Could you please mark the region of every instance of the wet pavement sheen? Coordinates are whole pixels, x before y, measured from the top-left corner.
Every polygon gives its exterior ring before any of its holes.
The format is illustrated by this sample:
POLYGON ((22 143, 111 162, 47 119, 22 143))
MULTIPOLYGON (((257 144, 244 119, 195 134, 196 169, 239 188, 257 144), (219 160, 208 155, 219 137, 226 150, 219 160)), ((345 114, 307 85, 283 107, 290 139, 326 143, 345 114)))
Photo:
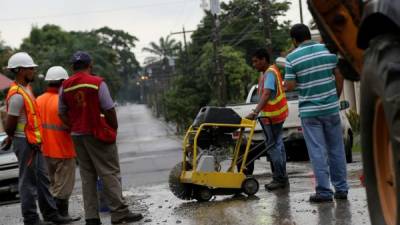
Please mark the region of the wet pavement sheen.
MULTIPOLYGON (((145 217, 142 221, 133 224, 170 225, 174 224, 195 225, 286 225, 294 224, 299 225, 357 225, 370 224, 366 200, 365 189, 360 185, 361 163, 359 154, 354 155, 355 162, 348 165, 348 180, 351 188, 348 201, 340 200, 332 203, 312 204, 308 202, 309 195, 313 193, 313 188, 315 183, 309 162, 289 162, 287 166, 290 180, 290 189, 285 189, 274 192, 267 192, 263 186, 271 180, 269 164, 265 162, 265 158, 256 161, 256 177, 260 184, 260 189, 256 196, 248 197, 244 194, 239 196, 214 196, 210 202, 201 203, 194 201, 185 201, 178 199, 169 191, 167 182, 169 171, 181 158, 180 150, 181 140, 173 135, 173 129, 151 116, 151 112, 144 105, 129 105, 118 108, 118 113, 120 125, 118 145, 121 164, 121 174, 125 198, 131 209, 143 213, 145 217)), ((19 203, 11 203, 0 206, 0 225, 22 225, 19 203)), ((81 181, 77 175, 76 187, 70 201, 71 214, 84 216, 81 192, 81 181)), ((101 213, 102 223, 106 225, 110 225, 110 218, 108 213, 101 213)), ((84 225, 84 221, 79 221, 71 224, 84 225)))

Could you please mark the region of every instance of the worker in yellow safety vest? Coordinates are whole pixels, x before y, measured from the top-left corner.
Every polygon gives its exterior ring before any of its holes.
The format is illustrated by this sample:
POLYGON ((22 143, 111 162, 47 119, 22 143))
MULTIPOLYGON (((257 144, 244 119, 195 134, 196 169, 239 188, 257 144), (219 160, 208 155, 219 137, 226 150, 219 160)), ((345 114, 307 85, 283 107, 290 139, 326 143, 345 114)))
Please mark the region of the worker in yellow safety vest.
POLYGON ((47 168, 41 150, 41 145, 43 140, 41 119, 38 107, 34 96, 29 85, 34 79, 34 71, 37 66, 26 52, 20 52, 11 56, 8 62, 8 68, 15 76, 15 82, 13 82, 8 92, 6 100, 7 112, 6 126, 5 129, 8 136, 4 142, 3 146, 13 145, 13 149, 18 159, 19 169, 19 190, 23 220, 25 225, 31 225, 46 224, 47 221, 58 224, 70 223, 70 219, 62 217, 59 213, 54 200, 49 191, 49 182, 47 168), (36 196, 39 203, 40 209, 45 222, 40 221, 36 208, 36 196))

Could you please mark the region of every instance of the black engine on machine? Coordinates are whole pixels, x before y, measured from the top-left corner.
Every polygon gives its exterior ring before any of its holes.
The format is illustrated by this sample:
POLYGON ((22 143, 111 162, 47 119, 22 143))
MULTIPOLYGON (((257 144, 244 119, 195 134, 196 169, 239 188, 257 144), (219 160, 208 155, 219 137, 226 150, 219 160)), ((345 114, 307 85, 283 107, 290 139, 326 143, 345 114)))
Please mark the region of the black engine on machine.
MULTIPOLYGON (((213 126, 205 126, 202 130, 197 139, 198 153, 198 160, 204 156, 211 156, 213 157, 217 167, 219 167, 219 163, 227 159, 232 154, 231 147, 236 143, 231 134, 239 128, 234 127, 218 126, 217 124, 224 125, 232 124, 236 125, 241 123, 241 118, 236 112, 229 108, 217 107, 203 107, 197 115, 192 125, 195 129, 199 128, 202 124, 207 123, 212 123, 217 125, 213 126)), ((195 140, 192 139, 188 142, 193 146, 195 140)))
MULTIPOLYGON (((217 107, 203 107, 199 112, 196 117, 194 121, 192 126, 196 128, 200 127, 203 123, 228 124, 234 124, 236 125, 241 123, 241 117, 233 110, 229 108, 217 107)), ((203 129, 198 138, 197 143, 198 146, 203 149, 207 149, 212 146, 219 147, 223 147, 227 145, 232 143, 232 132, 236 131, 238 128, 234 127, 212 126, 208 126, 203 129)))

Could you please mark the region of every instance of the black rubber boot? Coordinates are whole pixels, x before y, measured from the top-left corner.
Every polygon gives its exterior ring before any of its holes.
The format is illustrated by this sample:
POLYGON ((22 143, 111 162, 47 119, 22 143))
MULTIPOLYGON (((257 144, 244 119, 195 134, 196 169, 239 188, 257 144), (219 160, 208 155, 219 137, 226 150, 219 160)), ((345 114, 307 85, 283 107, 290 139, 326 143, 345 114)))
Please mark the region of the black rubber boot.
POLYGON ((64 217, 68 217, 69 216, 68 211, 68 200, 61 199, 55 198, 54 197, 59 214, 64 217))
POLYGON ((67 199, 60 199, 54 198, 58 209, 59 214, 63 217, 70 219, 72 221, 77 221, 81 219, 81 217, 73 217, 69 215, 69 200, 67 199))

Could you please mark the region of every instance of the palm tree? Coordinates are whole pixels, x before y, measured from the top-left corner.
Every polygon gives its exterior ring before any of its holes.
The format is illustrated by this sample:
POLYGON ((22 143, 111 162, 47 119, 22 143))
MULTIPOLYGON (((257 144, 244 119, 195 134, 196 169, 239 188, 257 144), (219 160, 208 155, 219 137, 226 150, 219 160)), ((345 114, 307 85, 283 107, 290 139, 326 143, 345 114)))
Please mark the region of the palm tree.
POLYGON ((170 39, 170 38, 169 34, 166 38, 161 37, 158 44, 154 42, 149 42, 149 47, 145 47, 141 50, 143 51, 151 53, 157 56, 162 60, 167 58, 176 56, 177 54, 178 49, 180 48, 180 44, 175 41, 177 40, 173 39, 170 39))

